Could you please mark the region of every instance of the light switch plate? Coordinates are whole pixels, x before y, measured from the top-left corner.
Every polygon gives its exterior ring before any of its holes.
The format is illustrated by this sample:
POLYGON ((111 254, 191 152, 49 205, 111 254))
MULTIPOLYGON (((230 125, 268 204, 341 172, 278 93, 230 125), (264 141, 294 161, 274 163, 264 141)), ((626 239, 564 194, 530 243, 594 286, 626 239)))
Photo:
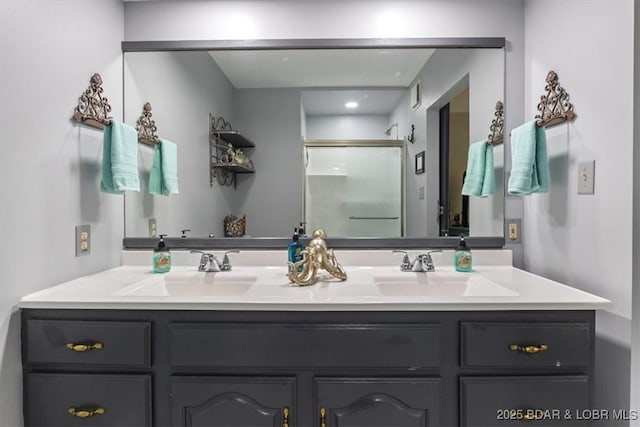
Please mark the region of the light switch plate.
POLYGON ((157 222, 155 218, 149 218, 148 222, 148 226, 149 230, 148 229, 149 235, 149 237, 153 238, 157 237, 157 222))
POLYGON ((91 246, 90 225, 81 225, 75 227, 75 236, 76 246, 75 244, 76 252, 76 257, 81 256, 89 255, 91 250, 91 246))
POLYGON ((595 160, 590 161, 582 162, 578 163, 578 175, 577 179, 578 185, 578 194, 594 194, 594 188, 595 160))
POLYGON ((424 186, 420 186, 418 190, 418 199, 420 200, 424 200, 425 196, 425 190, 424 186))
POLYGON ((507 243, 522 243, 522 228, 521 219, 505 219, 505 239, 507 243))

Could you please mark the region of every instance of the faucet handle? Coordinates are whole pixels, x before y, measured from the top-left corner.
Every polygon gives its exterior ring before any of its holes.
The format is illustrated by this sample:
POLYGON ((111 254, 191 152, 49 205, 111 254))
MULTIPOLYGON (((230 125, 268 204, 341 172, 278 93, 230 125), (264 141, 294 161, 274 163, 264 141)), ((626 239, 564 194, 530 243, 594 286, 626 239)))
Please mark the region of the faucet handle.
POLYGON ((400 265, 401 270, 405 271, 410 270, 411 266, 411 263, 408 254, 408 252, 403 250, 393 250, 392 253, 403 253, 404 255, 403 260, 401 266, 400 265))
POLYGON ((191 250, 190 253, 200 253, 201 255, 200 263, 198 267, 198 271, 206 271, 211 259, 212 255, 203 251, 197 250, 191 250))
POLYGON ((441 248, 436 250, 431 250, 427 251, 427 253, 423 255, 425 257, 424 261, 426 265, 426 271, 431 272, 435 271, 435 267, 431 256, 432 253, 442 252, 441 248))
POLYGON ((237 253, 241 252, 240 251, 236 249, 234 250, 230 250, 225 252, 223 257, 222 266, 221 265, 222 270, 228 271, 231 270, 231 266, 228 254, 237 253))

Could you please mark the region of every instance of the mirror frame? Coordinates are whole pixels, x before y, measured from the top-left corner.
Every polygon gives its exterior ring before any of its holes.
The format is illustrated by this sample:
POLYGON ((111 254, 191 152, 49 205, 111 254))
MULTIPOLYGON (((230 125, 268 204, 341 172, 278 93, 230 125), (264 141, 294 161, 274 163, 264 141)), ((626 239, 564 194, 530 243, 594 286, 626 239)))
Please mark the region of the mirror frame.
MULTIPOLYGON (((276 50, 299 49, 368 49, 391 48, 398 49, 433 48, 505 48, 507 40, 503 37, 481 38, 409 38, 387 39, 368 38, 354 39, 271 39, 249 40, 202 40, 152 41, 123 41, 121 45, 122 53, 133 52, 218 50, 276 50)), ((457 247, 459 237, 395 237, 391 238, 361 237, 354 238, 329 236, 326 241, 332 248, 343 249, 392 249, 396 248, 413 249, 438 248, 447 249, 457 247)), ((168 248, 177 249, 245 249, 262 250, 285 249, 290 242, 290 237, 215 238, 165 238, 168 248)), ((465 238, 471 248, 503 248, 505 244, 505 236, 479 236, 465 238)), ((156 247, 158 238, 125 237, 123 237, 123 249, 151 249, 156 247)), ((306 239, 301 239, 302 244, 306 244, 306 239)))

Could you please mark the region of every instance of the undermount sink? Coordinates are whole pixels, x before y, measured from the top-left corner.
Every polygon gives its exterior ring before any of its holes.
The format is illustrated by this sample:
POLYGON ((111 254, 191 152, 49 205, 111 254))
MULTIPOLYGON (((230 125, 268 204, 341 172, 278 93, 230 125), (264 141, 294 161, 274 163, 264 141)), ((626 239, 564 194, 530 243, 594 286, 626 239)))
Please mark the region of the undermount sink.
POLYGON ((510 297, 517 296, 517 293, 480 275, 471 273, 443 272, 436 271, 427 273, 416 273, 410 272, 374 275, 374 281, 383 296, 404 296, 445 297, 449 296, 456 297, 510 297))
POLYGON ((239 274, 233 274, 229 272, 217 273, 207 273, 196 271, 173 271, 163 274, 156 274, 122 289, 114 293, 115 296, 177 296, 181 297, 198 296, 240 296, 247 293, 257 280, 257 275, 239 274))

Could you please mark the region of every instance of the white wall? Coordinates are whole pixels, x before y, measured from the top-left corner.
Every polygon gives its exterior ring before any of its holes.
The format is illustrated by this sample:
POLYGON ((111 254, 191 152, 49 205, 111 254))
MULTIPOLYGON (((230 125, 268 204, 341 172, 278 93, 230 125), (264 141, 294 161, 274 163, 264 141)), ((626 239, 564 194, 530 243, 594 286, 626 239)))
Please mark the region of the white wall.
MULTIPOLYGON (((390 137, 384 134, 389 125, 389 115, 307 115, 307 139, 371 139, 375 140, 384 139, 395 139, 395 134, 396 128, 392 129, 392 133, 390 137)), ((402 140, 402 134, 398 137, 402 140)))
POLYGON ((153 148, 139 143, 139 167, 142 192, 126 194, 126 233, 128 237, 146 237, 148 233, 148 218, 156 218, 158 233, 179 236, 182 229, 191 229, 191 236, 206 236, 212 233, 219 237, 224 235, 223 218, 234 210, 228 201, 234 188, 221 186, 217 182, 210 186, 208 159, 209 155, 208 114, 223 118, 235 126, 234 117, 234 88, 206 51, 186 51, 182 52, 138 52, 125 54, 125 122, 134 127, 145 102, 150 102, 159 137, 176 143, 178 148, 178 173, 180 194, 165 196, 151 195, 148 191, 149 173, 153 160, 153 148), (184 209, 183 206, 198 206, 198 209, 184 209))
POLYGON ((546 73, 554 69, 559 75, 560 83, 569 93, 577 115, 576 121, 547 129, 551 176, 550 193, 525 197, 524 239, 526 268, 531 271, 612 300, 614 305, 612 310, 598 312, 596 356, 595 407, 605 409, 629 409, 632 279, 632 270, 633 122, 633 0, 606 1, 526 0, 525 5, 525 117, 533 119, 540 96, 544 93, 546 73), (596 160, 595 195, 577 195, 578 161, 596 160), (601 30, 593 30, 596 23, 607 26, 601 30), (557 32, 561 28, 571 28, 570 33, 557 32))
POLYGON ((20 358, 20 322, 16 304, 23 295, 77 277, 119 265, 123 225, 123 197, 99 193, 102 150, 102 131, 73 124, 70 120, 79 97, 89 84, 89 79, 94 72, 100 73, 104 81, 104 93, 112 108, 111 116, 122 119, 122 66, 120 45, 124 32, 122 3, 110 0, 72 1, 1 0, 0 5, 0 147, 2 151, 0 158, 0 396, 0 418, 3 426, 13 427, 22 425, 22 384, 20 358), (76 258, 74 246, 75 225, 91 224, 91 255, 76 258))
POLYGON ((235 128, 256 143, 256 148, 246 150, 254 164, 257 173, 238 176, 238 188, 230 196, 233 206, 237 206, 236 215, 246 215, 246 233, 252 236, 267 237, 288 236, 293 234, 293 227, 302 222, 303 190, 302 149, 300 107, 301 103, 300 89, 242 89, 236 91, 235 106, 235 128))

